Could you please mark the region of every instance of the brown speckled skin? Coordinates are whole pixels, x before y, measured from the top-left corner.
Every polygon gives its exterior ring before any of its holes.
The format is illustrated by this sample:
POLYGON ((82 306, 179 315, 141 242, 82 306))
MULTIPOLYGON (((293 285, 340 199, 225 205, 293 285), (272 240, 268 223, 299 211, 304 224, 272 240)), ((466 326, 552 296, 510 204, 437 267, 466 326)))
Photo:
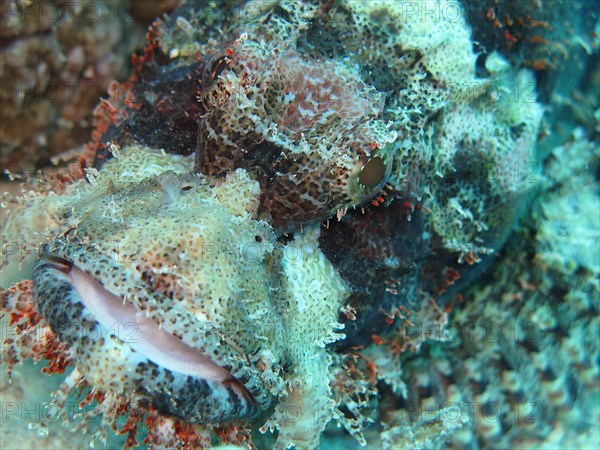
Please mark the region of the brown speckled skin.
MULTIPOLYGON (((392 348, 403 320, 444 323, 443 291, 456 281, 455 266, 476 274, 469 265, 507 237, 527 187, 507 176, 492 180, 489 162, 501 168, 530 159, 541 112, 536 103, 523 104, 504 97, 492 101, 485 91, 491 80, 476 80, 472 45, 466 23, 436 24, 415 20, 398 29, 399 2, 377 7, 369 2, 338 2, 345 22, 327 14, 318 17, 317 3, 282 1, 261 12, 255 22, 236 24, 214 40, 173 20, 162 27, 138 71, 129 106, 115 109, 110 125, 99 131, 97 158, 110 156, 106 149, 112 137, 117 158, 104 165, 92 185, 70 187, 51 212, 61 226, 51 230, 52 257, 67 248, 69 260, 180 339, 212 359, 243 383, 261 411, 271 414, 261 430, 279 430, 278 447, 315 448, 326 424, 334 417, 360 440, 370 392, 377 392, 375 364, 364 380, 351 371, 349 349, 374 343, 392 348), (386 170, 379 183, 366 187, 357 182, 361 170, 375 154, 385 160, 386 170), (291 423, 287 418, 289 402, 320 413, 291 423), (318 31, 348 38, 330 41, 323 49, 307 35, 318 31), (453 95, 447 88, 455 82, 477 85, 478 91, 453 95), (384 205, 360 211, 387 184, 384 205), (483 160, 485 170, 470 177, 469 162, 483 160), (524 136, 512 136, 510 128, 524 122, 524 136), (328 227, 319 220, 336 218, 343 218, 328 227)), ((97 360, 90 354, 117 344, 109 339, 92 343, 77 337, 70 348, 77 365, 93 386, 154 404, 163 412, 181 415, 188 421, 251 418, 255 410, 225 386, 207 386, 200 381, 182 380, 142 360, 125 345, 97 360), (201 398, 206 403, 202 418, 194 413, 201 398), (107 368, 124 375, 115 380, 106 376, 107 368)), ((36 276, 36 301, 59 330, 64 308, 82 312, 67 287, 45 271, 42 262, 36 276)), ((496 82, 515 85, 528 82, 527 74, 508 73, 496 82)), ((398 388, 401 371, 388 369, 384 378, 398 388)), ((191 22, 198 16, 184 10, 191 22)), ((363 351, 378 353, 371 345, 363 351)))
MULTIPOLYGON (((88 191, 76 191, 69 206, 56 210, 66 223, 78 224, 77 230, 72 229, 46 244, 34 274, 34 297, 38 308, 60 339, 69 345, 71 356, 88 381, 99 389, 125 393, 141 401, 151 402, 157 409, 195 421, 213 423, 252 418, 269 405, 271 397, 262 380, 258 368, 249 363, 249 357, 260 348, 263 339, 274 339, 274 347, 281 344, 268 322, 252 320, 251 315, 270 311, 268 316, 275 324, 279 319, 265 282, 269 278, 261 264, 263 257, 272 249, 273 239, 266 224, 250 220, 251 196, 256 190, 255 183, 245 177, 248 194, 245 198, 238 189, 239 207, 230 202, 229 210, 212 203, 214 195, 227 195, 233 185, 223 182, 213 190, 201 177, 168 172, 160 177, 140 183, 127 182, 118 172, 96 181, 88 191), (232 376, 244 384, 251 395, 243 395, 228 382, 218 385, 209 381, 171 372, 149 361, 129 346, 127 338, 144 339, 136 330, 103 328, 85 308, 65 275, 54 268, 45 258, 58 258, 77 266, 101 283, 105 289, 120 297, 163 328, 231 372, 232 376), (182 267, 178 273, 165 272, 166 267, 182 267)), ((127 162, 113 161, 103 169, 103 173, 130 167, 127 162)), ((140 156, 146 163, 153 160, 149 152, 140 151, 140 156)), ((131 167, 141 167, 133 162, 131 167)))
POLYGON ((271 50, 254 42, 238 40, 230 48, 232 56, 227 64, 217 59, 219 76, 215 77, 214 61, 208 68, 213 77, 206 78, 202 90, 203 102, 208 112, 200 123, 197 153, 197 169, 203 173, 220 176, 238 167, 246 168, 261 184, 261 202, 260 215, 279 229, 291 230, 297 225, 331 217, 338 210, 367 203, 385 184, 390 167, 377 184, 367 187, 358 185, 358 174, 369 159, 379 153, 389 161, 389 148, 382 150, 392 138, 385 125, 377 119, 382 110, 381 95, 365 85, 357 74, 337 63, 314 60, 301 56, 286 43, 271 50))
MULTIPOLYGON (((99 323, 83 304, 78 293, 69 281, 46 260, 42 259, 37 263, 33 276, 34 286, 33 295, 36 306, 61 341, 67 344, 79 370, 86 374, 88 379, 94 386, 128 394, 142 402, 146 401, 159 410, 184 418, 192 422, 214 423, 256 418, 259 408, 250 396, 242 396, 227 383, 220 386, 211 381, 171 371, 154 363, 128 347, 129 340, 144 339, 135 325, 123 329, 117 324, 107 329, 99 323)), ((110 271, 110 261, 96 264, 96 272, 101 273, 105 267, 110 271)), ((55 248, 48 256, 58 254, 55 248)), ((79 259, 74 254, 74 261, 79 259)))
MULTIPOLYGON (((161 45, 151 45, 138 64, 130 82, 121 86, 121 93, 111 99, 115 111, 97 109, 97 117, 101 118, 93 145, 96 151, 94 166, 98 170, 111 155, 107 146, 109 142, 122 146, 137 143, 183 155, 195 152, 197 157, 195 171, 206 175, 222 177, 238 168, 245 168, 261 184, 260 217, 281 230, 289 231, 298 225, 333 216, 338 210, 365 204, 379 192, 391 171, 390 144, 396 137, 382 120, 383 95, 364 83, 358 73, 339 63, 318 60, 299 55, 290 42, 271 48, 243 38, 242 27, 225 39, 228 44, 214 49, 202 48, 207 54, 172 59, 161 45), (386 159, 386 171, 377 184, 369 186, 358 184, 358 174, 367 161, 376 154, 386 159)), ((159 27, 152 34, 157 38, 174 31, 159 27)))

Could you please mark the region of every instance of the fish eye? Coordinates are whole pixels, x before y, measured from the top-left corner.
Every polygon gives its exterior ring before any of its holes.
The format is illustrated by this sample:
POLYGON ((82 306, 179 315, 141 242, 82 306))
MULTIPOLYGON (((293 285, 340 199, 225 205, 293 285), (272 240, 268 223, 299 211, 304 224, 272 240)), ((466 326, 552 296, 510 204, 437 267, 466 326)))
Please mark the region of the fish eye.
POLYGON ((380 156, 375 156, 366 162, 362 168, 359 174, 358 180, 361 185, 367 187, 371 187, 375 186, 381 182, 384 177, 386 173, 386 168, 385 164, 383 160, 380 156))

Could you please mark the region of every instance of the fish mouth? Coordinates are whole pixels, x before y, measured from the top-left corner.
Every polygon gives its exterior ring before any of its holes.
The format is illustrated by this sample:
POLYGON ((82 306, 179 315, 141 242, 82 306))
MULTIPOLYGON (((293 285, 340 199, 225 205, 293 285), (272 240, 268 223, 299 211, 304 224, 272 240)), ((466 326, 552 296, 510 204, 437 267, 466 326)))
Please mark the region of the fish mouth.
POLYGON ((215 362, 199 350, 190 346, 163 328, 156 322, 137 309, 133 305, 106 289, 98 280, 69 260, 45 254, 36 264, 34 271, 34 300, 42 315, 61 340, 65 314, 56 314, 58 301, 68 308, 71 303, 79 301, 91 317, 107 331, 117 327, 136 330, 136 338, 121 342, 151 364, 155 376, 157 367, 168 376, 160 376, 171 381, 170 386, 153 386, 153 380, 141 376, 140 388, 157 409, 197 422, 223 422, 240 419, 253 420, 259 415, 260 409, 251 393, 230 371, 215 362), (61 286, 59 298, 54 294, 56 285, 61 286), (67 293, 69 300, 64 301, 67 293))

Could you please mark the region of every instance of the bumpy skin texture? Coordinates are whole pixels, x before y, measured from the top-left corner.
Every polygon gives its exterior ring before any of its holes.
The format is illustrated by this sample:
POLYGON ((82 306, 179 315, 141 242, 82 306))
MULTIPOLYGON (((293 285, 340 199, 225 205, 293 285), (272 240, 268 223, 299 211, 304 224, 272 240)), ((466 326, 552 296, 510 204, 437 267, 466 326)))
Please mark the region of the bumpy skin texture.
MULTIPOLYGON (((403 201, 396 201, 386 207, 380 207, 364 215, 358 215, 350 220, 333 223, 320 234, 319 246, 336 267, 340 274, 352 287, 352 293, 346 301, 346 306, 355 309, 356 320, 347 320, 341 312, 340 320, 345 326, 346 339, 335 344, 339 348, 344 348, 370 344, 372 335, 382 333, 382 311, 388 311, 401 305, 409 309, 415 309, 419 300, 416 290, 419 283, 419 273, 424 262, 432 258, 433 250, 429 248, 430 243, 423 239, 425 223, 423 211, 411 212, 411 207, 405 205, 403 201), (412 214, 411 221, 407 220, 408 214, 412 214)), ((425 289, 429 287, 425 281, 420 288, 425 289)), ((445 261, 440 261, 442 269, 445 261)))
POLYGON ((375 120, 382 113, 382 95, 365 85, 358 76, 342 64, 302 58, 286 41, 274 48, 252 42, 238 41, 232 47, 232 57, 221 57, 209 65, 210 71, 202 90, 204 103, 209 112, 200 125, 197 155, 198 170, 209 175, 221 175, 239 167, 247 168, 261 183, 261 215, 278 227, 292 228, 296 225, 332 216, 338 210, 362 204, 383 188, 391 167, 389 153, 379 151, 395 139, 382 122, 375 120), (365 164, 379 153, 388 161, 388 168, 372 185, 360 185, 359 174, 365 164))
MULTIPOLYGON (((240 209, 226 209, 213 201, 219 190, 227 191, 233 188, 225 183, 213 192, 202 178, 160 170, 156 179, 133 183, 124 176, 129 168, 139 169, 142 160, 153 161, 150 149, 138 148, 129 160, 116 160, 109 162, 87 194, 81 192, 71 205, 71 211, 56 211, 68 218, 66 223, 77 224, 77 229, 45 246, 45 257, 66 260, 91 275, 109 291, 122 298, 164 329, 230 371, 232 375, 244 383, 263 410, 271 401, 257 370, 247 365, 247 355, 254 353, 261 339, 277 340, 276 336, 264 336, 262 330, 275 330, 274 326, 251 320, 254 315, 266 314, 265 320, 278 320, 266 281, 269 277, 261 265, 264 254, 273 250, 273 235, 266 223, 249 221, 252 205, 239 201, 240 209), (173 273, 171 267, 182 267, 178 273, 173 273)), ((70 338, 71 350, 80 370, 95 386, 108 390, 128 392, 132 395, 144 388, 156 406, 167 405, 166 410, 195 421, 216 422, 255 415, 256 405, 243 403, 234 395, 223 394, 202 380, 184 379, 152 364, 127 347, 127 341, 110 340, 108 330, 103 329, 102 340, 70 338), (199 409, 178 398, 185 394, 190 402, 190 392, 197 391, 195 402, 203 403, 199 409), (174 402, 166 401, 168 390, 174 402)), ((77 299, 77 294, 43 262, 34 273, 34 297, 43 314, 62 340, 63 335, 57 325, 79 324, 84 330, 86 321, 93 321, 77 299)), ((243 195, 240 183, 246 181, 246 191, 249 196, 257 192, 257 185, 240 173, 235 186, 237 196, 243 195)), ((155 162, 166 171, 169 161, 158 154, 155 162)))
MULTIPOLYGON (((67 187, 60 197, 30 197, 20 210, 31 223, 20 229, 13 219, 5 231, 7 237, 48 235, 48 256, 69 261, 177 338, 229 371, 254 398, 243 401, 236 392, 223 393, 222 386, 192 385, 190 380, 175 380, 161 367, 156 378, 127 344, 103 342, 116 351, 97 367, 90 355, 105 347, 79 338, 70 340, 69 355, 86 379, 101 391, 121 394, 137 408, 149 402, 162 413, 210 423, 254 417, 253 401, 263 414, 261 431, 278 430, 277 447, 314 448, 329 421, 335 419, 363 444, 370 402, 378 395, 377 378, 389 383, 396 394, 404 394, 398 355, 407 350, 415 351, 428 336, 406 337, 405 327, 444 323, 452 299, 484 265, 475 263, 504 243, 530 187, 506 170, 510 165, 530 163, 542 109, 533 101, 512 101, 509 87, 529 82, 528 74, 509 71, 493 79, 477 80, 469 30, 463 20, 439 23, 402 15, 403 2, 367 2, 311 3, 283 1, 239 14, 239 22, 223 21, 224 37, 214 30, 194 31, 200 14, 190 1, 151 34, 153 41, 124 91, 99 107, 94 146, 98 171, 88 170, 89 186, 84 180, 67 187), (36 210, 46 220, 37 225, 30 220, 36 210), (331 36, 322 47, 313 36, 331 36)), ((60 318, 82 311, 72 291, 41 263, 36 274, 35 300, 61 339, 60 318), (59 284, 67 302, 52 288, 59 284)))
POLYGON ((96 154, 94 167, 99 168, 110 155, 106 144, 110 142, 123 146, 136 143, 164 149, 169 153, 188 154, 195 150, 197 158, 195 172, 220 177, 237 168, 245 168, 261 185, 260 217, 282 230, 291 231, 295 226, 331 217, 338 211, 364 204, 376 195, 385 184, 391 171, 391 144, 397 136, 386 123, 378 119, 383 113, 384 95, 364 83, 356 69, 340 62, 324 61, 298 54, 293 39, 266 43, 247 39, 254 27, 237 23, 235 31, 217 48, 197 44, 199 50, 192 55, 186 52, 176 59, 170 56, 172 49, 163 48, 166 43, 182 45, 177 29, 156 28, 150 35, 163 45, 154 43, 140 60, 130 81, 124 85, 121 93, 112 99, 118 105, 97 109, 99 122, 95 140, 96 154), (376 156, 384 160, 384 169, 366 184, 359 181, 362 168, 376 156))
MULTIPOLYGON (((257 417, 259 409, 251 395, 235 389, 236 382, 233 378, 222 383, 173 371, 152 362, 152 355, 140 354, 128 346, 130 342, 146 338, 144 331, 132 321, 123 325, 116 322, 108 328, 104 327, 82 303, 81 298, 85 294, 77 291, 69 279, 46 260, 40 260, 34 271, 33 278, 34 286, 33 295, 36 306, 61 341, 69 346, 71 356, 76 362, 78 369, 90 383, 103 390, 121 392, 137 397, 141 401, 147 401, 164 412, 187 418, 190 422, 215 422, 257 417)), ((92 271, 100 278, 105 271, 115 272, 120 269, 107 259, 99 258, 92 267, 86 267, 87 253, 96 253, 96 249, 79 246, 71 241, 69 245, 69 256, 77 267, 92 271)), ((64 244, 56 242, 45 247, 45 257, 53 258, 64 253, 64 244)), ((146 299, 143 308, 150 308, 149 299, 156 298, 158 293, 144 293, 146 299)), ((200 330, 195 333, 207 340, 212 336, 202 328, 203 324, 199 324, 200 330)), ((196 343, 197 351, 210 346, 209 342, 196 343)), ((164 330, 174 329, 172 324, 164 326, 164 330)), ((261 398, 258 389, 254 389, 256 398, 261 398)), ((157 298, 157 302, 164 304, 164 299, 157 298)), ((176 317, 181 321, 185 321, 185 317, 176 317)))
MULTIPOLYGON (((260 186, 241 168, 224 179, 208 181, 203 176, 191 175, 192 157, 175 156, 141 146, 125 147, 119 156, 106 163, 91 185, 82 180, 68 187, 61 197, 37 198, 31 209, 46 208, 57 220, 34 272, 34 302, 60 341, 69 346, 68 356, 89 384, 101 392, 116 393, 139 407, 150 404, 162 414, 183 417, 186 421, 212 424, 255 419, 275 399, 290 398, 305 411, 316 404, 323 410, 316 426, 323 428, 336 409, 327 380, 332 360, 324 346, 343 337, 335 331, 338 311, 348 292, 345 284, 318 247, 318 227, 282 247, 276 243, 272 227, 258 218, 260 186), (75 266, 128 306, 229 372, 233 378, 220 384, 174 372, 153 363, 152 355, 137 353, 129 338, 145 340, 144 329, 100 324, 81 299, 90 293, 76 287, 55 265, 75 266), (249 394, 236 386, 241 381, 249 394)), ((280 429, 282 440, 312 447, 319 434, 311 417, 306 423, 313 432, 301 432, 286 420, 286 402, 280 402, 268 427, 280 429)))
MULTIPOLYGON (((600 342, 596 338, 599 324, 600 296, 597 280, 600 272, 600 250, 592 242, 597 241, 600 227, 598 170, 600 158, 597 145, 582 136, 554 149, 544 168, 547 185, 533 203, 531 217, 520 231, 511 237, 493 269, 493 286, 484 279, 466 293, 464 306, 457 310, 453 320, 458 339, 445 344, 437 343, 404 366, 405 378, 411 386, 408 403, 431 411, 445 405, 460 405, 465 422, 447 443, 447 448, 533 448, 596 447, 600 440, 597 423, 600 388, 600 342), (473 413, 467 413, 467 405, 473 405, 473 413)), ((458 423, 439 410, 428 417, 446 417, 440 421, 427 423, 413 413, 421 408, 401 407, 385 414, 391 428, 383 434, 384 445, 390 448, 406 447, 415 430, 430 440, 440 435, 438 427, 454 427, 458 423), (414 424, 407 423, 407 415, 414 418, 414 424)))

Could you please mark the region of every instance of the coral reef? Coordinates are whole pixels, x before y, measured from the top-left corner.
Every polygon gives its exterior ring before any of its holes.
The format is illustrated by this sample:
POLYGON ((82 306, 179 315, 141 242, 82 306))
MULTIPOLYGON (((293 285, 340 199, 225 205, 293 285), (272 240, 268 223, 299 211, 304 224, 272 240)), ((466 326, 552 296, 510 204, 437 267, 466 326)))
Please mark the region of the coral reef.
MULTIPOLYGON (((0 6, 0 35, 2 39, 0 73, 0 158, 3 168, 19 174, 27 170, 24 165, 33 167, 48 163, 50 157, 88 142, 92 128, 92 111, 113 80, 125 78, 129 71, 129 55, 144 42, 144 28, 132 19, 129 2, 110 0, 65 2, 52 0, 27 1, 3 0, 0 6)), ((150 18, 159 17, 169 9, 161 9, 158 2, 151 1, 147 5, 156 4, 154 8, 145 7, 144 25, 150 18)), ((133 2, 133 16, 137 18, 138 2, 133 2)))
MULTIPOLYGON (((64 412, 73 397, 82 404, 81 428, 101 416, 93 438, 106 442, 109 429, 127 436, 125 445, 203 447, 219 442, 246 447, 316 448, 342 427, 361 446, 491 448, 596 442, 599 346, 593 337, 598 325, 598 217, 598 152, 582 127, 563 146, 537 145, 544 107, 537 100, 535 77, 513 46, 488 48, 482 61, 474 51, 476 35, 491 43, 495 34, 476 25, 473 37, 464 9, 454 1, 294 1, 216 5, 188 0, 163 21, 151 25, 144 53, 133 58, 134 72, 125 83, 115 83, 94 112, 94 135, 85 150, 71 155, 78 170, 40 182, 19 197, 4 196, 13 209, 3 228, 3 268, 35 258, 29 278, 2 292, 2 307, 15 331, 3 344, 2 357, 10 372, 27 359, 47 361, 46 373, 68 374, 53 401, 64 412), (538 171, 541 156, 548 154, 544 176, 538 171)), ((503 30, 520 40, 530 36, 532 24, 503 30)))

